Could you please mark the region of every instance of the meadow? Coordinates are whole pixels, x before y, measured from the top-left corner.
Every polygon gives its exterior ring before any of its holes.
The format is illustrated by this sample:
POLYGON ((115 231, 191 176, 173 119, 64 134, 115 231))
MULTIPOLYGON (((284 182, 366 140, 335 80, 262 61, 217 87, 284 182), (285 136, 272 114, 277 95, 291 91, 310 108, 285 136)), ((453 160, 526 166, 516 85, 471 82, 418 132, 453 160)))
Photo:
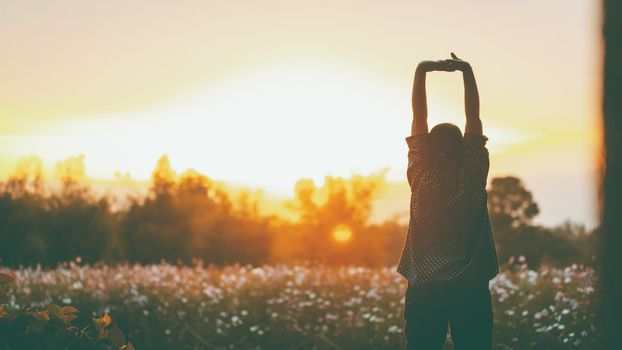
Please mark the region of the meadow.
MULTIPOLYGON (((197 262, 192 266, 174 265, 166 263, 147 265, 84 265, 72 262, 53 269, 23 268, 3 271, 15 277, 15 283, 8 285, 5 315, 28 307, 43 310, 48 304, 72 305, 81 311, 77 319, 109 317, 136 349, 400 349, 403 343, 403 294, 407 283, 392 267, 376 268, 318 265, 307 263, 254 266, 237 264, 220 267, 197 262)), ((587 349, 596 339, 594 304, 596 300, 594 288, 595 274, 593 269, 574 264, 565 268, 542 267, 533 271, 521 260, 502 266, 502 271, 490 284, 494 305, 494 349, 587 349)), ((449 340, 445 349, 452 348, 449 340)))

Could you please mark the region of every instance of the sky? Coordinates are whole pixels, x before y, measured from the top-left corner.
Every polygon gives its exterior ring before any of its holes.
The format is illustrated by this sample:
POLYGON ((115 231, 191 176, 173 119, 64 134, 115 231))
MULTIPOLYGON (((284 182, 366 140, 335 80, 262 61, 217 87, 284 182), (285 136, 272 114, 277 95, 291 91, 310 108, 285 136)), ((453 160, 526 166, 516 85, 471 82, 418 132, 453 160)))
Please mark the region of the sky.
MULTIPOLYGON (((479 84, 481 116, 491 155, 490 176, 516 175, 523 179, 542 209, 537 222, 554 226, 567 219, 591 226, 597 224, 596 181, 600 135, 600 50, 598 2, 586 0, 518 1, 366 1, 356 0, 276 1, 156 1, 26 0, 0 3, 0 38, 2 57, 0 68, 0 177, 8 177, 19 158, 36 153, 50 170, 56 161, 84 153, 87 175, 93 179, 112 179, 117 170, 138 180, 148 179, 160 155, 167 154, 177 172, 191 167, 213 178, 244 186, 258 187, 276 195, 291 196, 296 180, 309 177, 321 183, 325 175, 346 176, 388 169, 387 178, 397 186, 382 198, 386 210, 407 211, 409 195, 405 177, 407 147, 404 138, 409 135, 411 119, 410 95, 414 69, 420 60, 448 58, 451 51, 472 64, 479 84)), ((427 84, 430 125, 448 121, 464 127, 462 79, 458 72, 429 74, 427 84)))

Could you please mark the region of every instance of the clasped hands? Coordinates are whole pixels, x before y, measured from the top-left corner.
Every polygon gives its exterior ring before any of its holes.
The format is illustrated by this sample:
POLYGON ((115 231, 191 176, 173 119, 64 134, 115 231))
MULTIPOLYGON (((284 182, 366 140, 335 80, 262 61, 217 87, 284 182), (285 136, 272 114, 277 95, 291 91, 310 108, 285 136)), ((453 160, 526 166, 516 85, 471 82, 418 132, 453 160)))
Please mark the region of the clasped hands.
POLYGON ((417 69, 425 72, 438 71, 443 71, 452 72, 457 70, 463 72, 467 71, 471 69, 470 63, 458 58, 452 51, 451 56, 452 58, 450 59, 431 61, 432 60, 419 62, 417 69))

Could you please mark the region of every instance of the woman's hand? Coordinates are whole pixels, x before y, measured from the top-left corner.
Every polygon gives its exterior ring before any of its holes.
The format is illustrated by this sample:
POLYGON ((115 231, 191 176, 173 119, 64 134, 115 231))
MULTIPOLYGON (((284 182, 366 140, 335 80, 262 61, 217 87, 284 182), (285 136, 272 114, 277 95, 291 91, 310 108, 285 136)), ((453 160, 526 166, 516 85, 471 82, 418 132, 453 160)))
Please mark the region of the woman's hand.
POLYGON ((452 52, 451 55, 452 59, 445 60, 446 64, 453 70, 451 71, 457 70, 463 72, 464 72, 471 69, 471 67, 469 63, 459 58, 452 52))
POLYGON ((442 71, 451 72, 455 71, 459 71, 463 72, 472 69, 469 63, 459 58, 452 52, 451 55, 452 59, 438 60, 431 60, 421 61, 418 66, 417 69, 423 72, 442 71))

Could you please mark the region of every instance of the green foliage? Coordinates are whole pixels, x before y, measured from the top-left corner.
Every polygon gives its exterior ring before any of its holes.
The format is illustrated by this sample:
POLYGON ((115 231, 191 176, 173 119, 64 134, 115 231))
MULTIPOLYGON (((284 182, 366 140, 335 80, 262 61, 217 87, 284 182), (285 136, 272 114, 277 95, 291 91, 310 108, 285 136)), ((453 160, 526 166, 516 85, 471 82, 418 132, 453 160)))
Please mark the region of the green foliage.
POLYGON ((539 208, 537 204, 534 200, 531 192, 525 188, 522 182, 519 178, 510 176, 506 177, 497 177, 492 179, 488 193, 488 206, 493 226, 497 229, 515 228, 529 225, 531 221, 539 212, 539 208))
MULTIPOLYGON (((15 349, 76 350, 80 349, 91 350, 133 349, 132 343, 126 343, 123 333, 106 313, 100 318, 92 318, 92 324, 79 319, 79 309, 69 305, 61 306, 54 304, 49 304, 42 310, 28 306, 21 308, 10 307, 6 309, 0 305, 0 348, 8 350, 15 349)), ((0 297, 7 296, 7 286, 14 281, 14 277, 0 272, 0 297)), ((9 301, 7 297, 0 304, 5 304, 9 301)), ((19 300, 19 295, 15 299, 19 300)))
MULTIPOLYGON (((15 173, 0 187, 0 264, 10 266, 41 264, 50 267, 66 261, 117 263, 121 262, 156 263, 160 261, 190 263, 195 259, 218 264, 260 264, 270 262, 295 262, 303 259, 331 264, 349 263, 370 266, 386 266, 396 263, 403 247, 406 224, 391 219, 381 224, 370 224, 369 220, 375 199, 385 183, 385 172, 364 176, 357 175, 347 178, 326 176, 322 185, 316 185, 312 180, 302 179, 296 185, 294 199, 283 203, 293 214, 289 219, 261 214, 259 199, 251 200, 247 192, 235 199, 224 185, 190 169, 180 174, 174 173, 167 156, 160 158, 152 175, 151 187, 146 198, 128 198, 126 206, 116 207, 109 197, 95 195, 92 188, 85 184, 84 156, 76 156, 60 162, 56 168, 56 176, 61 185, 56 191, 43 187, 41 159, 29 156, 18 162, 15 173), (336 243, 332 231, 343 224, 354 233, 348 242, 336 243)), ((524 255, 532 268, 544 263, 563 267, 574 262, 591 264, 595 253, 595 235, 570 225, 548 228, 533 225, 532 221, 539 210, 533 195, 517 177, 492 178, 489 193, 489 209, 501 262, 524 255)))
POLYGON ((120 222, 121 240, 127 251, 129 261, 150 263, 164 260, 173 262, 179 260, 189 263, 196 258, 215 263, 261 263, 269 260, 271 237, 268 218, 243 215, 246 213, 234 209, 230 199, 223 187, 202 174, 190 170, 173 179, 166 176, 173 176, 166 161, 161 160, 158 165, 165 168, 156 170, 150 196, 141 203, 135 201, 120 222))
POLYGON ((107 253, 114 242, 115 228, 115 218, 106 199, 97 199, 91 196, 88 187, 72 184, 57 193, 31 192, 21 189, 11 193, 8 188, 16 188, 14 184, 5 186, 5 191, 0 193, 0 254, 1 264, 12 265, 40 263, 44 265, 54 265, 61 261, 69 261, 79 256, 85 262, 93 262, 110 258, 107 253))
POLYGON ((493 227, 499 260, 504 262, 522 257, 526 260, 530 267, 535 268, 543 264, 558 266, 566 266, 573 263, 592 264, 596 251, 596 235, 586 231, 583 227, 569 223, 553 228, 542 227, 531 224, 532 220, 539 212, 538 206, 533 197, 532 193, 525 187, 520 179, 513 177, 492 178, 488 194, 488 206, 493 227))

